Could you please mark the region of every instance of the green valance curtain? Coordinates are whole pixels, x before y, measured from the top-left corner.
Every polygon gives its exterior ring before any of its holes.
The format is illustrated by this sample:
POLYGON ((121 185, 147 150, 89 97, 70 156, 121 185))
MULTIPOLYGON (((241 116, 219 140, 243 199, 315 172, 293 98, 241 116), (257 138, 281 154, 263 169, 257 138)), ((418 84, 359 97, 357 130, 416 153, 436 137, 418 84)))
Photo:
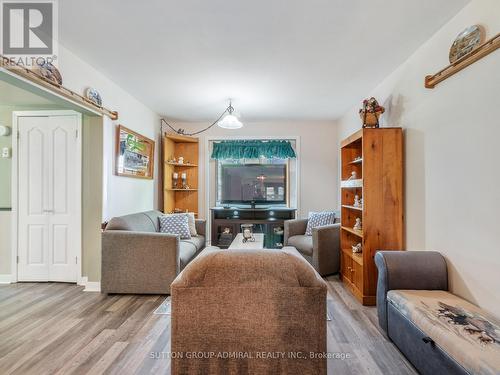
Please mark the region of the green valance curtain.
POLYGON ((249 140, 238 140, 234 141, 224 141, 213 143, 212 159, 216 159, 220 160, 225 159, 256 159, 263 157, 270 159, 275 158, 281 159, 296 158, 296 154, 290 142, 285 140, 271 140, 267 141, 249 140))

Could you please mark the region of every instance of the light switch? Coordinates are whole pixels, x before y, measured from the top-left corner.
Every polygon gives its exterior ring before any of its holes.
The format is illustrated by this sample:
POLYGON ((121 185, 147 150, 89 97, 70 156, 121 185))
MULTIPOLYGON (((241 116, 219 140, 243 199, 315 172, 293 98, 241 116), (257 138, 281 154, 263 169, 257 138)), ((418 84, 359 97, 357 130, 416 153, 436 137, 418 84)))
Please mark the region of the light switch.
POLYGON ((0 136, 6 136, 10 135, 10 131, 11 131, 10 127, 2 125, 0 125, 0 136))
POLYGON ((1 157, 4 158, 10 158, 11 156, 11 152, 10 148, 6 147, 4 147, 3 149, 2 147, 1 157))

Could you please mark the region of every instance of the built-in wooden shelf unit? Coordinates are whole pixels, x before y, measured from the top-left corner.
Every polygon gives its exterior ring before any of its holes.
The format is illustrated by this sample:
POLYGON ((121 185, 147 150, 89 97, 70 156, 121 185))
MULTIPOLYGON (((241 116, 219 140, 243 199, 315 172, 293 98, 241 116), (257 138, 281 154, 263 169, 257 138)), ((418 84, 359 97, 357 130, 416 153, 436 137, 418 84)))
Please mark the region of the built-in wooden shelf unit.
POLYGON ((199 151, 199 142, 198 138, 191 137, 174 134, 166 134, 163 139, 163 147, 164 211, 165 213, 180 212, 192 212, 198 215, 198 171, 199 151), (181 177, 182 173, 186 173, 187 184, 190 189, 183 189, 181 185, 181 177), (174 172, 178 173, 178 184, 176 187, 172 186, 172 177, 174 172), (171 162, 168 160, 178 160, 179 156, 184 158, 184 163, 171 162))
POLYGON ((377 271, 374 261, 376 250, 404 250, 403 142, 403 133, 401 128, 378 128, 376 129, 362 129, 341 142, 341 279, 358 300, 365 305, 374 305, 376 298, 377 271), (362 207, 353 207, 355 195, 364 200, 362 207), (352 246, 362 243, 362 253, 353 253, 352 246), (362 231, 353 229, 357 218, 361 219, 362 231), (352 175, 355 171, 358 179, 348 180, 352 175))

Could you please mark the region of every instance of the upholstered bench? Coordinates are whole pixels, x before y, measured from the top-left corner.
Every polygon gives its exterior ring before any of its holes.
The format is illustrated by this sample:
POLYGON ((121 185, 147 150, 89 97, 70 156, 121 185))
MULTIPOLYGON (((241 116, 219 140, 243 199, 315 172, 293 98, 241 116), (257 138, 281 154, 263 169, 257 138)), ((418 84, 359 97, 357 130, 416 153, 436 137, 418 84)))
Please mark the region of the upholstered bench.
POLYGON ((280 250, 233 250, 205 249, 183 270, 171 285, 172 298, 171 333, 172 368, 172 374, 195 374, 249 373, 258 374, 282 373, 297 374, 326 374, 326 302, 327 286, 310 264, 291 246, 280 250), (195 358, 189 353, 197 353, 195 358))
POLYGON ((390 338, 417 369, 421 374, 500 374, 500 321, 478 307, 447 291, 448 287, 446 262, 439 253, 424 251, 383 251, 376 254, 375 259, 379 272, 377 295, 377 303, 379 322, 390 338))

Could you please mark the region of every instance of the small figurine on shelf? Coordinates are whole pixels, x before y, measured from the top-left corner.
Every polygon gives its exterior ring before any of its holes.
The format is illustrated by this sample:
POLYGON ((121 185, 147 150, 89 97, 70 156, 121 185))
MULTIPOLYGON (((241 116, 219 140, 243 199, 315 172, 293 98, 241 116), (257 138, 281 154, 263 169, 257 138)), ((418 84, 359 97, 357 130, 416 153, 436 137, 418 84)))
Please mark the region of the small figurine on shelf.
POLYGON ((352 252, 355 253, 361 253, 362 251, 362 244, 360 243, 357 244, 352 246, 352 252))
POLYGON ((184 157, 180 156, 178 159, 177 163, 180 164, 184 164, 184 157))
POLYGON ((187 177, 186 173, 181 173, 182 189, 187 189, 189 188, 187 184, 187 177))
POLYGON ((355 195, 354 200, 353 207, 355 207, 360 208, 362 205, 360 200, 359 195, 355 195))
POLYGON ((274 234, 277 235, 283 235, 284 233, 284 229, 280 226, 273 228, 274 234))
POLYGON ((350 180, 355 180, 357 179, 357 175, 356 171, 352 171, 351 174, 351 176, 347 179, 350 180))
POLYGON ((172 189, 176 189, 178 185, 178 173, 176 172, 175 171, 172 175, 172 189))
POLYGON ((243 242, 253 242, 255 241, 255 237, 253 235, 253 224, 243 224, 241 225, 243 240, 243 242))
POLYGON ((374 97, 370 97, 372 98, 363 100, 363 108, 359 110, 359 114, 361 119, 363 123, 363 128, 379 128, 379 119, 381 115, 385 112, 385 108, 379 105, 378 101, 374 97))
POLYGON ((353 228, 353 229, 357 231, 361 231, 362 229, 362 225, 361 220, 360 218, 356 218, 355 224, 353 228))
POLYGON ((363 198, 361 198, 360 201, 360 206, 362 209, 363 205, 363 198))

